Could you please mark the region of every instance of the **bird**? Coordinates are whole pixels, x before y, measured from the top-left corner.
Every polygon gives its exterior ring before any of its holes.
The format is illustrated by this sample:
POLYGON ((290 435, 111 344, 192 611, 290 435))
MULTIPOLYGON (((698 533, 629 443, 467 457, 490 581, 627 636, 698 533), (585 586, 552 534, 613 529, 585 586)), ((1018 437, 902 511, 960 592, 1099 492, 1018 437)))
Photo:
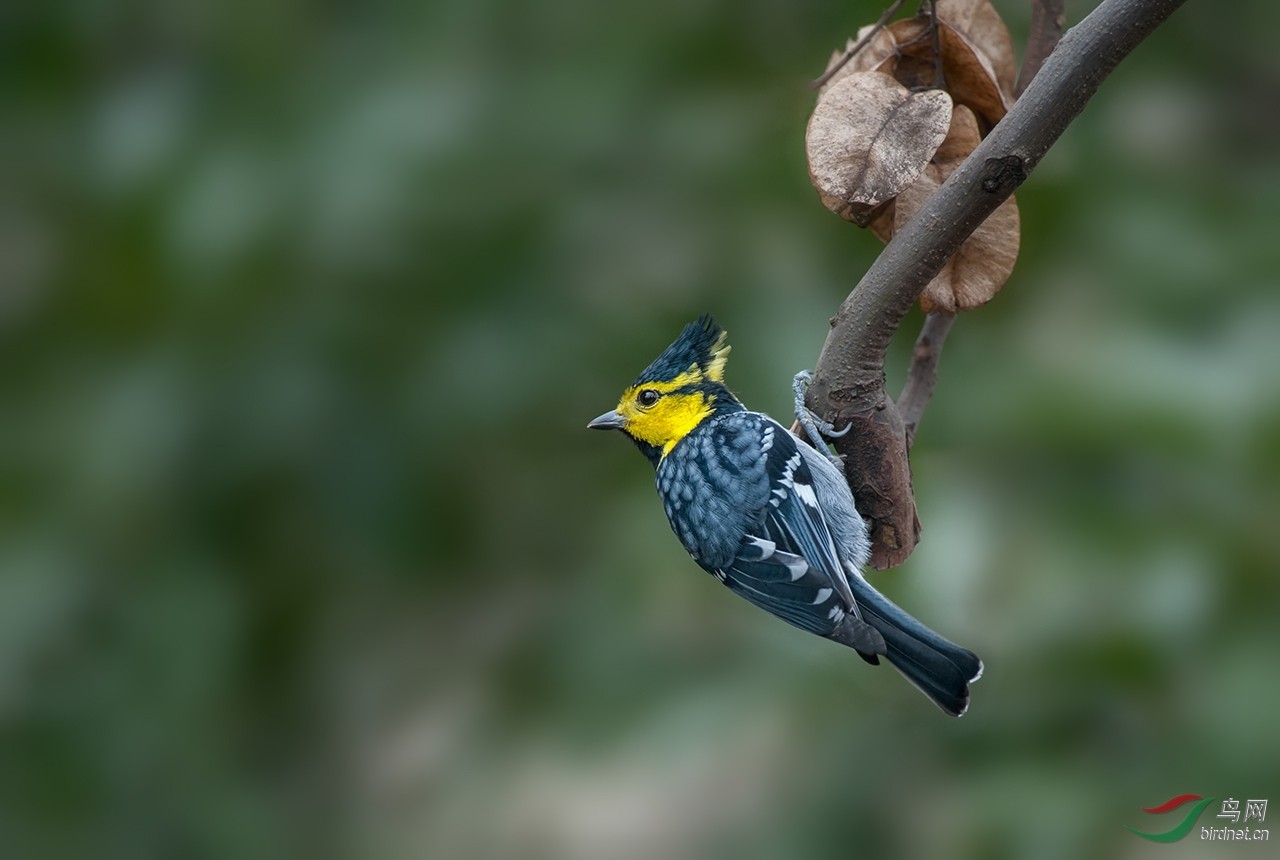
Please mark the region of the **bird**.
POLYGON ((827 458, 835 456, 810 446, 766 414, 749 410, 726 386, 727 332, 708 314, 691 323, 624 391, 616 407, 589 422, 588 429, 619 430, 631 439, 654 467, 657 490, 672 530, 694 562, 739 596, 796 627, 854 649, 866 662, 878 666, 882 657, 948 715, 962 716, 969 705, 969 684, 980 677, 983 665, 976 655, 937 634, 890 601, 867 582, 862 571, 871 553, 867 526, 857 510, 844 472, 827 458))

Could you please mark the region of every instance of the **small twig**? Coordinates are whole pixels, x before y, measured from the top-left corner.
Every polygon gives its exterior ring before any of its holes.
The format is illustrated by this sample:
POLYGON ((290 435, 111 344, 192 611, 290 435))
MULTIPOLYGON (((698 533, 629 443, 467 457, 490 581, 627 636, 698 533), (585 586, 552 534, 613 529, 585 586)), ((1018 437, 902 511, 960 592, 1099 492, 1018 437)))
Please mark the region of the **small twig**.
POLYGON ((1026 50, 1014 93, 1015 98, 1021 95, 1060 40, 1062 30, 1065 25, 1064 0, 1032 0, 1031 20, 1026 50))
POLYGON ((886 10, 868 33, 847 50, 835 64, 811 84, 813 89, 818 89, 824 85, 865 46, 869 43, 895 13, 902 4, 903 0, 897 0, 886 10))
POLYGON ((940 44, 940 31, 937 13, 937 0, 930 0, 930 7, 931 11, 929 29, 932 35, 935 69, 935 89, 945 89, 945 83, 942 66, 942 58, 940 44))
POLYGON ((928 314, 915 344, 906 382, 896 404, 904 423, 908 451, 913 447, 916 430, 923 412, 931 397, 937 380, 937 369, 941 351, 948 333, 957 316, 954 312, 938 311, 928 314))

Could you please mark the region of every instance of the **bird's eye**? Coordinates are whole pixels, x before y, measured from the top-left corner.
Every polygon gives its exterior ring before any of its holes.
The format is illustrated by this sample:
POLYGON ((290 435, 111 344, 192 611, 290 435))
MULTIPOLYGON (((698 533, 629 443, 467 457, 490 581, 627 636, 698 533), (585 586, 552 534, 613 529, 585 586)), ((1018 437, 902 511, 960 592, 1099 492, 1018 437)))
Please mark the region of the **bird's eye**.
POLYGON ((650 407, 658 402, 660 395, 655 390, 649 389, 640 391, 637 397, 639 404, 643 407, 650 407))

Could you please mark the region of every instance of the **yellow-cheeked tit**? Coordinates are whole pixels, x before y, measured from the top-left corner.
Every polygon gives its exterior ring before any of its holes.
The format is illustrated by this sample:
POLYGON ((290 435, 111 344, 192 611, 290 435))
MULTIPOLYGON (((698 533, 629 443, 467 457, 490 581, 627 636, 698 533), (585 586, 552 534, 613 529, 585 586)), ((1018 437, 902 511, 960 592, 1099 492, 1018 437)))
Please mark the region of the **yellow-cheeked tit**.
POLYGON ((723 384, 728 350, 725 331, 706 315, 693 323, 626 389, 616 408, 589 423, 591 429, 619 429, 631 438, 655 467, 657 488, 672 529, 695 562, 734 592, 792 625, 851 647, 872 665, 882 656, 947 714, 960 716, 969 703, 969 683, 980 676, 983 664, 973 653, 946 640, 904 612, 867 583, 861 572, 870 552, 866 526, 857 511, 846 479, 824 454, 799 441, 786 428, 765 414, 749 411, 723 384))

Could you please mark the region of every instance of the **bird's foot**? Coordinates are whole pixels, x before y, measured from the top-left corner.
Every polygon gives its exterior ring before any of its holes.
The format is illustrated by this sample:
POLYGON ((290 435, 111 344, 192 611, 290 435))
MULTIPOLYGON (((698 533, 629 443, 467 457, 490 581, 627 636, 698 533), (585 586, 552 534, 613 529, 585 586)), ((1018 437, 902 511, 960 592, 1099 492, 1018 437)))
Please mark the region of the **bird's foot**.
POLYGON ((805 395, 812 380, 812 373, 808 370, 802 370, 793 377, 793 390, 795 397, 795 417, 803 428, 816 449, 821 452, 839 469, 843 471, 843 458, 830 452, 827 440, 841 437, 848 433, 853 426, 852 422, 842 430, 836 431, 834 425, 821 419, 805 406, 805 395))

